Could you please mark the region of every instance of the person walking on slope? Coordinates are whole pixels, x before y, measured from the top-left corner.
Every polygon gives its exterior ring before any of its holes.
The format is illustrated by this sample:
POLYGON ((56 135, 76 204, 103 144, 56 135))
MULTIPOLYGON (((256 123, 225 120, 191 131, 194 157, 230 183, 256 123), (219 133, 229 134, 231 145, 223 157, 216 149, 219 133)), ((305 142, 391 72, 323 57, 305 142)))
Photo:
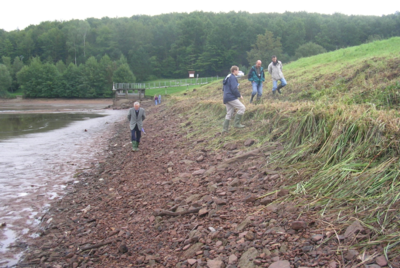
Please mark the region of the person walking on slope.
POLYGON ((145 119, 145 110, 142 108, 140 108, 140 104, 139 102, 135 102, 134 104, 134 108, 130 109, 127 117, 129 122, 130 122, 131 138, 132 146, 132 151, 137 151, 139 150, 139 146, 141 135, 141 131, 143 127, 143 122, 145 119))
POLYGON ((261 60, 258 60, 254 66, 253 65, 248 75, 248 80, 251 81, 252 85, 252 95, 250 101, 251 104, 253 101, 254 96, 257 94, 257 100, 258 102, 261 98, 262 94, 262 84, 265 80, 265 76, 263 68, 261 65, 262 64, 261 60))
POLYGON ((287 85, 287 83, 285 79, 282 71, 283 67, 281 61, 278 61, 276 55, 272 56, 272 61, 269 65, 268 67, 268 71, 271 75, 272 76, 273 84, 272 92, 274 95, 277 90, 279 94, 281 94, 281 90, 280 89, 287 85), (278 81, 282 82, 278 85, 278 81))
POLYGON ((229 124, 234 112, 235 108, 238 109, 234 120, 234 127, 239 128, 244 128, 245 126, 240 123, 246 108, 241 102, 239 98, 243 99, 243 98, 238 89, 239 84, 236 76, 240 69, 236 66, 232 66, 230 70, 231 70, 231 74, 228 74, 223 81, 223 103, 225 104, 227 112, 223 126, 223 132, 227 132, 229 128, 229 124))
POLYGON ((156 94, 154 97, 155 105, 159 104, 158 103, 158 97, 156 94))

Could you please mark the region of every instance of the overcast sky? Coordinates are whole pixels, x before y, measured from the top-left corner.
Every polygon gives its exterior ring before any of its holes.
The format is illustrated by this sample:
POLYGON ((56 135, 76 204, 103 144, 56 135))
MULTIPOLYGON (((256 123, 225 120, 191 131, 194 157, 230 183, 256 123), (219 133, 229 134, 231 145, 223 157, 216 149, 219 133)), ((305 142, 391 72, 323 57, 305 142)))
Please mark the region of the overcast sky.
POLYGON ((32 24, 38 24, 43 21, 65 21, 73 19, 84 19, 92 17, 98 18, 107 17, 113 18, 118 17, 129 17, 140 14, 153 15, 176 12, 190 12, 198 10, 215 12, 246 11, 252 13, 258 13, 263 12, 268 13, 275 12, 282 13, 286 11, 295 12, 304 11, 314 13, 332 14, 336 12, 349 15, 372 15, 379 16, 392 14, 400 10, 399 0, 360 1, 348 0, 335 0, 331 1, 313 0, 268 0, 236 1, 204 0, 200 1, 192 0, 116 0, 103 1, 85 0, 69 0, 65 1, 55 0, 3 0, 0 5, 1 9, 0 20, 0 28, 9 31, 19 29, 23 29, 32 24))

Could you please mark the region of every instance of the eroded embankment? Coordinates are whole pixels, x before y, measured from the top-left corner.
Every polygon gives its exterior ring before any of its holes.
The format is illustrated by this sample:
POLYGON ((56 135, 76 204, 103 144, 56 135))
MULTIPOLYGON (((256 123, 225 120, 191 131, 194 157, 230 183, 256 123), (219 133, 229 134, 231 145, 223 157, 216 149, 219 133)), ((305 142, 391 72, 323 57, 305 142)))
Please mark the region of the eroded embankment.
POLYGON ((150 108, 145 123, 146 134, 142 140, 139 152, 131 153, 127 123, 119 125, 107 149, 110 155, 106 161, 79 175, 81 183, 69 186, 63 199, 54 203, 49 211, 42 219, 41 236, 33 241, 19 267, 122 267, 197 267, 201 266, 216 267, 270 267, 352 267, 363 262, 386 266, 386 261, 381 247, 369 248, 364 255, 348 248, 358 242, 360 236, 368 235, 368 230, 355 219, 351 225, 337 227, 329 221, 333 218, 316 217, 316 209, 310 204, 306 204, 308 196, 292 199, 293 193, 284 188, 291 184, 291 179, 285 175, 285 169, 276 165, 269 165, 275 155, 284 150, 284 146, 278 141, 268 142, 243 138, 250 129, 232 130, 229 136, 221 137, 219 133, 204 125, 207 119, 190 119, 189 115, 179 115, 164 105, 150 108))

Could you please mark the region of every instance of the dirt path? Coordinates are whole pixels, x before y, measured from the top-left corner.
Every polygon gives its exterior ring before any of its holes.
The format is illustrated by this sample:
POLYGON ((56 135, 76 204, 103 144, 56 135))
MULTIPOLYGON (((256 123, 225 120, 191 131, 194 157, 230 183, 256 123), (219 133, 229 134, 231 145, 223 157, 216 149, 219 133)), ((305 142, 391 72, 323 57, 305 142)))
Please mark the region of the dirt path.
MULTIPOLYGON (((18 267, 219 267, 351 267, 360 262, 358 252, 344 250, 346 244, 354 243, 363 230, 356 226, 353 233, 337 235, 328 223, 317 220, 310 212, 290 203, 281 203, 277 205, 267 205, 274 200, 290 192, 278 189, 286 182, 277 170, 270 170, 263 168, 270 155, 282 145, 271 143, 256 148, 249 139, 245 144, 227 144, 220 152, 208 151, 201 147, 208 141, 200 140, 189 140, 180 128, 181 124, 189 125, 186 119, 174 115, 162 105, 150 108, 144 126, 147 133, 142 139, 139 152, 131 152, 128 124, 121 124, 116 127, 116 135, 111 139, 107 150, 110 157, 103 163, 93 165, 92 169, 79 175, 80 184, 71 183, 64 198, 54 203, 49 211, 41 218, 40 237, 30 242, 29 250, 18 267), (269 196, 261 197, 268 192, 273 192, 269 196)), ((365 256, 365 263, 384 266, 383 257, 372 256, 373 251, 365 256)))

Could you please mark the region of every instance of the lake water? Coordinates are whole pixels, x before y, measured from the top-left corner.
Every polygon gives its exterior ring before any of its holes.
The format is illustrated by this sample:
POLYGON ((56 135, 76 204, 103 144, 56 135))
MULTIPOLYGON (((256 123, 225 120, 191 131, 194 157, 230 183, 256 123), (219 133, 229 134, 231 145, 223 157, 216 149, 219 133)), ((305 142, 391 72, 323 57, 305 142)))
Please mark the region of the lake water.
POLYGON ((50 201, 61 197, 67 181, 74 180, 73 175, 80 169, 88 168, 91 164, 99 161, 105 157, 107 140, 113 135, 113 125, 118 121, 125 119, 127 111, 115 110, 86 110, 70 108, 66 111, 56 112, 52 110, 31 110, 20 109, 16 110, 4 109, 0 108, 0 223, 6 223, 6 227, 0 227, 0 267, 10 267, 17 262, 22 253, 14 248, 10 251, 9 246, 17 241, 23 241, 30 237, 34 237, 39 223, 38 218, 43 214, 50 201))

